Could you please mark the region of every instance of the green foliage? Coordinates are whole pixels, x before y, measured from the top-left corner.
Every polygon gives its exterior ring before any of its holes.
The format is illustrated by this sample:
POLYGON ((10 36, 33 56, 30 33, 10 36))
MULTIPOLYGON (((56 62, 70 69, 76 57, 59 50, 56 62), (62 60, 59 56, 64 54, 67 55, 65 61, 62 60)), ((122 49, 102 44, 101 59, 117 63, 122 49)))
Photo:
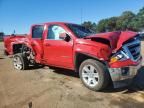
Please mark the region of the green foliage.
POLYGON ((112 17, 108 19, 104 19, 100 20, 97 26, 97 30, 96 28, 97 32, 102 32, 111 31, 115 31, 116 29, 116 25, 117 17, 112 17))
POLYGON ((123 12, 121 16, 120 16, 116 22, 117 27, 115 28, 118 30, 122 30, 131 29, 129 25, 129 24, 135 16, 135 14, 130 11, 126 11, 124 12, 123 12))
POLYGON ((91 21, 87 21, 87 22, 82 23, 82 25, 89 29, 94 30, 92 31, 96 31, 96 23, 92 23, 91 21))
POLYGON ((96 31, 99 32, 105 32, 108 27, 108 24, 107 26, 108 19, 104 19, 100 20, 97 26, 96 31))
POLYGON ((126 11, 121 14, 121 15, 117 17, 113 17, 105 19, 100 20, 97 25, 95 25, 97 24, 90 21, 84 22, 82 25, 88 28, 98 32, 114 31, 119 30, 128 30, 139 31, 144 30, 144 6, 142 9, 141 8, 137 14, 134 14, 134 13, 130 11, 126 11))
POLYGON ((140 10, 135 18, 135 20, 136 24, 135 24, 138 29, 139 30, 144 29, 144 8, 140 9, 140 10))

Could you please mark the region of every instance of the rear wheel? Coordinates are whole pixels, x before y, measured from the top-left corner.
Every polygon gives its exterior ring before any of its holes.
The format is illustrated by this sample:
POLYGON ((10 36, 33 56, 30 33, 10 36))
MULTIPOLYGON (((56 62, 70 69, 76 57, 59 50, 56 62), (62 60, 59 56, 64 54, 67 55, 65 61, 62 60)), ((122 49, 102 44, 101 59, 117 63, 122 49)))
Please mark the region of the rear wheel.
POLYGON ((13 62, 14 68, 20 70, 24 70, 28 68, 29 63, 27 59, 22 53, 17 53, 19 54, 15 54, 13 58, 13 62))
POLYGON ((80 66, 79 71, 80 77, 84 85, 88 88, 92 90, 97 91, 104 89, 107 85, 109 81, 109 77, 110 79, 108 71, 105 65, 98 61, 92 59, 88 59, 88 60, 83 61, 81 65, 80 66))

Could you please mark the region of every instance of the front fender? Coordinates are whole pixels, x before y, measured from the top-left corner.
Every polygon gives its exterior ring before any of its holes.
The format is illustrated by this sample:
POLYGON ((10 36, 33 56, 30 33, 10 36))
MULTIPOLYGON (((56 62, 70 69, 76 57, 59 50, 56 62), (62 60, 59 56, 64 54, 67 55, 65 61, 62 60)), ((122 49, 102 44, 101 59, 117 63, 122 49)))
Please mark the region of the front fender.
POLYGON ((75 52, 79 52, 84 54, 89 55, 100 60, 103 60, 107 61, 108 60, 111 53, 109 47, 105 45, 101 46, 99 43, 97 46, 87 45, 81 44, 77 44, 75 48, 75 52))

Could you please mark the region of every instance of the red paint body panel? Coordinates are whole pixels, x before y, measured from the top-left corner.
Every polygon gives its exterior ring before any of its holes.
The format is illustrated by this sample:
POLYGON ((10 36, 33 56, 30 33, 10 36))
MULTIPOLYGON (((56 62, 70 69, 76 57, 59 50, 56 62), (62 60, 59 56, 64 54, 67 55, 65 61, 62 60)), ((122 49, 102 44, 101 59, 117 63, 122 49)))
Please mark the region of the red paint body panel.
POLYGON ((110 50, 109 46, 106 45, 101 43, 96 42, 89 40, 81 39, 77 39, 76 41, 75 48, 74 48, 76 52, 78 52, 85 53, 89 55, 94 56, 97 58, 102 59, 107 61, 109 58, 107 57, 109 57, 111 53, 111 48, 110 50))
POLYGON ((122 44, 129 39, 132 38, 138 34, 135 32, 129 31, 125 31, 127 32, 121 32, 120 37, 119 35, 119 40, 117 44, 117 48, 114 50, 117 50, 122 47, 122 44))
POLYGON ((87 38, 103 38, 109 40, 112 48, 113 49, 117 47, 117 43, 119 39, 121 32, 109 32, 107 33, 101 33, 94 35, 86 37, 87 38))
POLYGON ((102 33, 90 36, 86 37, 87 38, 91 39, 92 38, 103 38, 109 40, 111 45, 112 49, 116 51, 120 48, 121 48, 123 43, 127 41, 127 40, 132 38, 136 36, 138 34, 136 32, 128 31, 123 31, 121 32, 114 32, 102 33))
POLYGON ((33 50, 35 53, 35 60, 37 63, 41 63, 41 60, 43 56, 43 41, 40 39, 32 39, 31 41, 31 45, 33 49, 33 50))
POLYGON ((25 35, 19 35, 17 36, 5 36, 4 39, 4 43, 5 49, 8 53, 9 54, 13 54, 13 45, 16 44, 21 44, 22 43, 28 45, 26 46, 30 46, 28 44, 30 43, 28 38, 27 37, 29 36, 25 35))
POLYGON ((13 45, 16 44, 24 44, 31 48, 34 51, 35 55, 35 62, 51 65, 66 68, 75 70, 74 69, 75 65, 75 57, 77 52, 87 54, 96 58, 100 60, 102 60, 106 62, 111 66, 109 67, 120 67, 127 66, 135 64, 133 61, 127 60, 123 62, 118 62, 114 64, 109 64, 109 60, 111 55, 113 51, 117 51, 118 49, 122 47, 123 42, 127 41, 128 39, 132 38, 137 35, 137 33, 128 31, 122 32, 114 32, 102 33, 86 37, 86 39, 81 39, 77 38, 73 32, 64 24, 66 23, 58 22, 50 22, 52 23, 47 23, 41 24, 39 25, 44 25, 44 30, 42 39, 33 39, 32 36, 32 27, 36 26, 34 25, 32 25, 31 30, 29 35, 25 36, 8 36, 4 38, 5 48, 5 49, 9 54, 13 54, 13 45), (62 26, 67 32, 71 37, 71 41, 67 42, 63 40, 53 40, 47 39, 48 27, 48 26, 52 24, 54 24, 62 26), (93 38, 100 38, 108 40, 110 43, 111 47, 103 43, 90 40, 93 38))
POLYGON ((64 67, 73 68, 73 44, 72 40, 71 42, 66 42, 62 40, 45 40, 43 46, 44 44, 44 53, 43 57, 45 61, 46 59, 47 64, 55 65, 64 67))

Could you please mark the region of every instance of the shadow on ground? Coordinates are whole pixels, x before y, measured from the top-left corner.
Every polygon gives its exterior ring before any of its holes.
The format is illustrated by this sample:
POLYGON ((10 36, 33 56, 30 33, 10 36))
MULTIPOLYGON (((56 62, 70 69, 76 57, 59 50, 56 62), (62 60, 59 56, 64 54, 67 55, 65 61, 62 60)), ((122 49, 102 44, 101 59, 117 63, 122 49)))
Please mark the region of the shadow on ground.
MULTIPOLYGON (((142 67, 140 67, 142 68, 138 70, 138 72, 137 76, 133 79, 132 84, 127 87, 126 87, 115 89, 113 87, 111 82, 110 85, 104 90, 101 92, 111 93, 123 91, 125 91, 124 94, 133 93, 139 91, 143 91, 144 89, 144 66, 142 67)), ((65 75, 79 78, 79 77, 78 73, 74 72, 74 71, 62 69, 61 68, 49 67, 55 71, 52 71, 58 74, 62 74, 65 75)))
MULTIPOLYGON (((144 66, 142 67, 140 67, 142 68, 138 70, 138 72, 137 76, 133 79, 132 84, 127 87, 120 88, 114 89, 112 85, 112 83, 110 83, 108 87, 100 92, 109 93, 111 93, 125 91, 124 94, 133 93, 139 91, 143 91, 144 89, 144 66)), ((53 67, 49 67, 48 69, 52 69, 54 73, 59 74, 60 74, 73 77, 79 78, 79 74, 71 70, 64 69, 60 68, 53 67)), ((38 66, 30 67, 30 69, 34 69, 45 68, 45 66, 40 65, 36 65, 38 66)))
POLYGON ((120 99, 120 101, 116 100, 117 99, 112 99, 112 102, 111 100, 110 105, 118 106, 118 108, 144 108, 144 103, 142 102, 140 102, 134 99, 130 98, 125 98, 127 99, 120 99))
POLYGON ((44 67, 44 65, 38 64, 34 65, 29 65, 29 66, 27 70, 29 70, 40 69, 44 67))
POLYGON ((74 72, 74 71, 60 68, 53 67, 49 67, 54 70, 53 72, 58 74, 62 74, 67 76, 71 76, 74 77, 79 78, 79 76, 78 72, 74 72))
POLYGON ((144 66, 142 67, 138 70, 138 74, 135 76, 132 82, 129 86, 121 88, 118 88, 114 89, 113 86, 110 86, 101 92, 111 93, 124 91, 126 92, 122 92, 125 94, 132 93, 139 91, 143 91, 144 89, 144 66))
POLYGON ((129 87, 128 91, 125 93, 131 93, 132 91, 136 92, 134 91, 143 91, 144 89, 144 65, 142 68, 141 66, 141 70, 140 68, 137 75, 133 80, 133 82, 129 87))

